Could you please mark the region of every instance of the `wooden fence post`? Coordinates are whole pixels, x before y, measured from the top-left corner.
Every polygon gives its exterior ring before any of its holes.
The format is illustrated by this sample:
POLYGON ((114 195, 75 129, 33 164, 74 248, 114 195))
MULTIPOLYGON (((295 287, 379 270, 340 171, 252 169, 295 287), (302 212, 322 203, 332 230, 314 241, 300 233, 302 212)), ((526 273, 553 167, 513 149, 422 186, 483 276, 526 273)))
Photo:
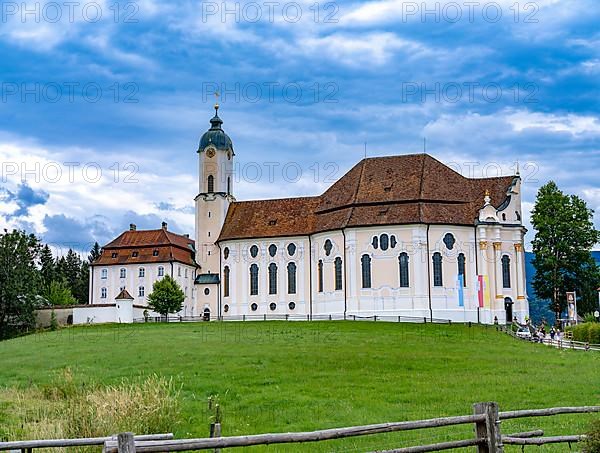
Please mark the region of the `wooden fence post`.
MULTIPOLYGON (((215 423, 211 423, 210 428, 210 438, 214 438, 221 437, 221 425, 220 421, 215 423)), ((215 447, 214 452, 215 453, 220 453, 222 449, 216 448, 215 447)))
POLYGON ((501 440, 500 420, 498 413, 498 404, 494 402, 486 402, 473 404, 474 414, 485 414, 485 421, 481 422, 477 422, 475 428, 477 439, 485 439, 485 442, 478 446, 478 453, 502 453, 504 452, 501 440))
POLYGON ((134 436, 130 431, 125 433, 120 433, 117 438, 118 444, 118 453, 135 453, 136 449, 135 445, 134 436))

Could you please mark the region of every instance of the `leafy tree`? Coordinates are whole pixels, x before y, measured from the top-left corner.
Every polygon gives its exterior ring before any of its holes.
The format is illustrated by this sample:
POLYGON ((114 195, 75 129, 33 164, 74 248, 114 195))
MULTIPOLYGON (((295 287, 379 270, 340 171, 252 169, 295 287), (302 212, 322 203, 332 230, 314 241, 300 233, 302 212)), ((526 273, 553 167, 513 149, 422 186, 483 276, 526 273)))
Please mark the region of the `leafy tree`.
POLYGON ((595 274, 598 270, 590 252, 591 248, 600 240, 600 235, 593 225, 593 211, 587 208, 585 201, 574 195, 565 195, 552 180, 540 188, 532 214, 532 224, 537 233, 532 243, 534 255, 533 264, 536 270, 533 286, 538 298, 549 300, 552 309, 558 318, 566 307, 566 291, 575 290, 587 301, 590 291, 585 289, 598 284, 595 274))
POLYGON ((34 311, 39 303, 37 296, 41 285, 41 277, 37 266, 41 251, 41 245, 38 239, 33 235, 17 230, 10 232, 4 229, 4 233, 0 234, 0 338, 5 338, 21 330, 26 330, 35 326, 35 316, 34 311))
POLYGON ((100 257, 101 252, 101 248, 98 242, 95 242, 88 256, 88 261, 90 264, 100 257))
POLYGON ((56 280, 57 277, 56 264, 50 248, 47 244, 41 249, 40 258, 40 271, 42 280, 42 284, 45 289, 49 288, 52 281, 56 280))
POLYGON ((148 295, 148 304, 151 309, 160 314, 166 317, 170 313, 175 313, 181 310, 182 308, 185 297, 184 293, 176 281, 167 274, 162 280, 157 280, 153 285, 153 289, 152 293, 148 295))
POLYGON ((48 288, 44 291, 43 296, 52 306, 61 305, 73 305, 77 303, 77 300, 73 296, 70 289, 65 282, 54 281, 50 283, 48 288))

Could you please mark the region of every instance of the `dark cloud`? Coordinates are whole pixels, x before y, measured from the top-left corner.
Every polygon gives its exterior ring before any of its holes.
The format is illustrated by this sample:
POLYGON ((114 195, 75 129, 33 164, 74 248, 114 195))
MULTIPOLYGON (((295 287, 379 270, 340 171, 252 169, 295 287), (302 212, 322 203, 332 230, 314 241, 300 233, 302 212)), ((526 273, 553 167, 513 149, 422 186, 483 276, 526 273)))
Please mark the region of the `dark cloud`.
POLYGON ((10 202, 15 202, 18 207, 14 212, 7 216, 8 218, 23 217, 29 215, 29 209, 34 206, 38 205, 42 205, 46 203, 50 197, 49 193, 42 190, 34 190, 26 183, 19 185, 16 192, 13 192, 5 188, 0 187, 0 199, 10 202))

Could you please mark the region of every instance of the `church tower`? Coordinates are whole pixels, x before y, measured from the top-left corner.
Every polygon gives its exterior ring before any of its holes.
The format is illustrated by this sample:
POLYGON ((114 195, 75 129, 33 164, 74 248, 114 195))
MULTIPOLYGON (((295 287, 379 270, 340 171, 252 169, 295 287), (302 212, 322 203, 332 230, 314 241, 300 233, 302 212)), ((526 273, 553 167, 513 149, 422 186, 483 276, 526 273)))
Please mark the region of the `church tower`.
MULTIPOLYGON (((218 114, 218 102, 215 106, 215 115, 210 121, 211 126, 201 137, 198 150, 199 162, 199 192, 195 199, 196 219, 196 260, 200 268, 197 283, 218 283, 218 277, 220 265, 219 249, 216 243, 225 220, 229 204, 235 200, 233 196, 233 162, 234 152, 231 139, 222 129, 223 122, 218 114)), ((200 288, 199 300, 205 295, 206 289, 200 288)), ((210 292, 217 292, 217 288, 213 287, 210 292)))

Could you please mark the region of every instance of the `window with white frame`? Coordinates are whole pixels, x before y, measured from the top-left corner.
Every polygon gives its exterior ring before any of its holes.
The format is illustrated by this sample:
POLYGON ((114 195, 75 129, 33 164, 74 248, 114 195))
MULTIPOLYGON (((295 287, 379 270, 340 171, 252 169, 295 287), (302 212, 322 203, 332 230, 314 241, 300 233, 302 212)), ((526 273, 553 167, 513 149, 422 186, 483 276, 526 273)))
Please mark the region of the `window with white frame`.
POLYGON ((139 277, 141 278, 145 277, 145 268, 141 267, 139 269, 139 277))
POLYGON ((101 272, 101 279, 107 279, 107 275, 108 273, 107 269, 102 269, 101 272))
POLYGON ((121 268, 120 271, 120 278, 126 278, 126 270, 125 268, 121 268))
POLYGON ((102 299, 106 299, 107 297, 107 289, 106 287, 102 287, 101 290, 101 297, 102 299))
POLYGON ((164 268, 163 266, 159 266, 158 269, 158 276, 160 277, 164 276, 164 268))
POLYGON ((139 286, 138 291, 138 296, 140 297, 144 297, 145 295, 145 287, 143 286, 139 286))

